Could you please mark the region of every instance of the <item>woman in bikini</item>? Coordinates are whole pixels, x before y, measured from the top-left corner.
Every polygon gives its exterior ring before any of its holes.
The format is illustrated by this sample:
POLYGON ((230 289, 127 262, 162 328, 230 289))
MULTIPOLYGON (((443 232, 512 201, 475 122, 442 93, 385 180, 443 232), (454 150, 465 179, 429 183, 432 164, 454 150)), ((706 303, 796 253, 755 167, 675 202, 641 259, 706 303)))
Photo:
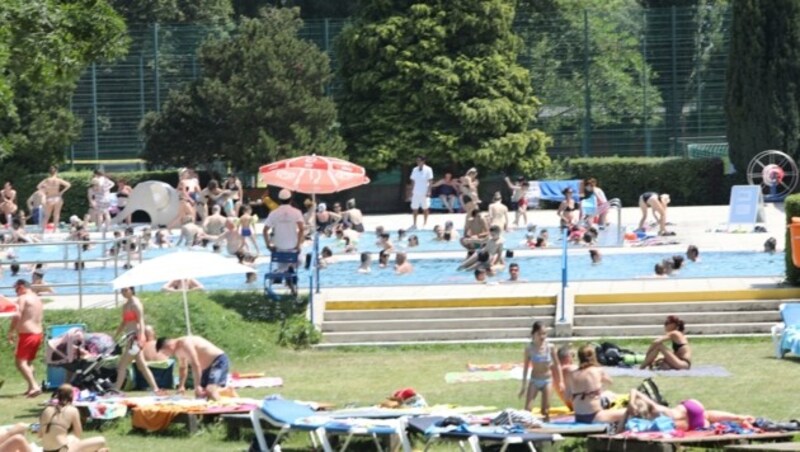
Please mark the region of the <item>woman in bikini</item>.
POLYGON ((576 423, 616 423, 625 420, 626 409, 609 409, 603 407, 602 396, 605 386, 610 385, 612 381, 597 361, 595 347, 587 343, 578 350, 579 368, 565 375, 565 395, 572 399, 576 423))
POLYGON ((63 194, 71 187, 70 183, 58 177, 56 166, 51 166, 49 172, 49 176, 38 184, 37 189, 43 190, 45 195, 44 214, 42 224, 42 232, 46 231, 46 227, 52 217, 54 226, 57 228, 60 222, 61 209, 63 206, 63 194))
POLYGON ((116 390, 120 391, 126 378, 128 366, 134 359, 137 367, 142 374, 152 390, 157 394, 162 392, 159 388, 144 358, 143 347, 145 343, 145 323, 142 303, 135 295, 134 287, 123 288, 121 294, 126 299, 122 307, 122 320, 114 335, 116 337, 123 333, 130 336, 126 342, 119 360, 115 385, 116 390))
MULTIPOLYGON (((522 387, 519 393, 519 397, 526 396, 524 410, 530 412, 531 404, 540 391, 542 395, 541 404, 541 412, 545 422, 549 422, 549 412, 551 389, 551 381, 555 373, 558 377, 557 381, 562 382, 564 381, 556 350, 554 346, 547 340, 547 332, 543 323, 538 321, 533 323, 531 334, 531 343, 526 347, 524 355, 522 387), (528 369, 530 369, 530 382, 528 385, 528 369)), ((558 389, 563 392, 564 387, 558 389)))
POLYGON ((39 435, 41 439, 43 452, 96 452, 108 451, 105 438, 101 436, 85 439, 80 439, 83 432, 80 415, 78 409, 72 405, 73 399, 73 387, 68 384, 62 384, 55 393, 56 404, 48 406, 43 410, 40 416, 40 428, 39 435))
POLYGON ((93 179, 92 183, 87 192, 87 196, 90 208, 89 215, 94 222, 98 231, 108 231, 111 222, 110 211, 110 204, 108 194, 103 186, 103 182, 99 179, 93 179))
POLYGON ((238 216, 242 203, 243 190, 242 183, 234 173, 229 173, 225 182, 223 188, 231 193, 227 203, 226 202, 226 211, 227 216, 238 216))
POLYGON ((658 404, 646 395, 634 389, 631 393, 629 404, 630 416, 640 418, 653 420, 660 415, 668 416, 673 420, 676 430, 683 431, 689 431, 706 429, 710 427, 712 423, 730 421, 751 424, 755 421, 754 417, 747 415, 742 415, 716 410, 706 410, 702 403, 694 399, 686 399, 673 408, 666 407, 658 404))
MULTIPOLYGON (((116 194, 117 200, 117 207, 120 214, 124 209, 132 192, 132 187, 128 185, 124 179, 119 179, 117 182, 117 190, 116 194)), ((123 221, 127 224, 131 224, 131 216, 129 213, 123 221)))
POLYGON ((0 208, 6 220, 7 227, 11 227, 13 223, 13 215, 18 211, 17 198, 17 193, 10 182, 6 181, 3 188, 0 192, 0 208))
POLYGON ((648 350, 644 361, 640 367, 642 369, 656 367, 660 369, 667 370, 671 369, 678 370, 687 370, 691 368, 691 347, 684 332, 685 328, 684 322, 676 316, 668 316, 664 324, 665 334, 653 341, 648 350), (671 343, 671 347, 666 346, 667 342, 671 343), (660 354, 662 359, 658 359, 660 354))
POLYGON ((659 225, 659 235, 674 235, 674 232, 670 233, 666 231, 666 221, 667 207, 671 201, 669 194, 660 194, 653 192, 644 192, 639 199, 639 206, 642 212, 642 216, 639 225, 639 230, 643 230, 650 210, 652 209, 654 215, 659 225))
POLYGON ((580 218, 581 218, 580 205, 573 197, 574 191, 568 187, 562 191, 564 198, 559 207, 557 213, 560 219, 561 228, 570 228, 577 225, 580 218))

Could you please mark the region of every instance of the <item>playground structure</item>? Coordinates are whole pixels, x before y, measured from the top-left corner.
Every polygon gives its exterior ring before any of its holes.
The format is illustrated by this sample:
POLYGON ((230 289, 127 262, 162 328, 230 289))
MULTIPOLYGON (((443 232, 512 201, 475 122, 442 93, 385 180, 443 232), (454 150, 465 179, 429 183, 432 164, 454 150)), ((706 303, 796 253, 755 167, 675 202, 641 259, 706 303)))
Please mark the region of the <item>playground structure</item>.
POLYGON ((136 185, 130 195, 126 205, 112 221, 115 224, 119 224, 126 218, 137 211, 143 211, 149 215, 151 226, 166 225, 171 223, 177 216, 179 209, 179 196, 177 190, 168 184, 158 181, 145 181, 136 185))

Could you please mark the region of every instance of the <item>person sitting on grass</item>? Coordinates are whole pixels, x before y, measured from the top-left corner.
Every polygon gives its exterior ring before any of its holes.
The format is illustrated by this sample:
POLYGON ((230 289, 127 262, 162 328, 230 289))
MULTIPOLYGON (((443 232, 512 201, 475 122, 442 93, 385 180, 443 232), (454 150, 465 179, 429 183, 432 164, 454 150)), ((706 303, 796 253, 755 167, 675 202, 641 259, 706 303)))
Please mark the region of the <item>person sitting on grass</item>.
POLYGON ((161 337, 156 342, 156 351, 160 352, 169 357, 174 355, 179 363, 179 383, 178 392, 183 394, 188 374, 188 368, 191 367, 196 397, 204 397, 216 401, 221 400, 219 389, 226 386, 228 377, 230 362, 224 351, 209 341, 199 336, 194 335, 172 339, 161 337))
POLYGON ((666 407, 658 404, 645 394, 635 389, 631 391, 629 403, 629 416, 639 418, 652 420, 661 415, 671 418, 675 425, 676 430, 683 431, 692 431, 708 429, 712 423, 732 421, 751 425, 755 420, 753 416, 736 414, 728 412, 713 410, 706 410, 702 403, 694 399, 687 399, 672 408, 666 407))
POLYGON ((55 393, 56 404, 45 407, 40 416, 40 428, 39 433, 42 443, 42 447, 45 452, 55 451, 80 452, 108 451, 105 438, 101 436, 85 439, 79 439, 83 433, 80 414, 77 408, 72 405, 74 394, 73 387, 69 384, 62 384, 55 393))
POLYGON ((645 359, 641 365, 640 369, 656 367, 663 370, 675 369, 676 370, 687 370, 691 368, 691 348, 689 344, 688 339, 684 333, 685 325, 683 321, 675 316, 668 316, 664 324, 665 334, 653 341, 646 354, 645 359), (670 348, 665 345, 668 342, 672 343, 670 348), (660 354, 662 359, 658 359, 660 354))
POLYGON ((26 424, 20 423, 14 425, 5 427, 0 427, 0 451, 9 452, 31 452, 34 450, 31 444, 25 439, 25 434, 28 428, 26 424))
POLYGON ((567 396, 565 388, 564 379, 566 375, 578 369, 578 366, 573 362, 574 355, 574 351, 569 344, 560 347, 557 351, 558 362, 561 369, 561 374, 557 373, 553 373, 554 379, 553 383, 559 397, 561 399, 565 406, 572 410, 573 408, 573 404, 571 398, 567 396))

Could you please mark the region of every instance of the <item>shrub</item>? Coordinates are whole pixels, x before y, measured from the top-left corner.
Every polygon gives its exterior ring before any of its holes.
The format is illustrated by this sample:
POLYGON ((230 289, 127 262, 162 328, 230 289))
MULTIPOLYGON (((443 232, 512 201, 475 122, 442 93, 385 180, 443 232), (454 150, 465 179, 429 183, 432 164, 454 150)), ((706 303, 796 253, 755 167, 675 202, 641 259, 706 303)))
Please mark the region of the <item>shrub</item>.
POLYGON ((294 315, 282 322, 278 340, 278 344, 282 346, 289 346, 295 349, 307 348, 319 342, 322 334, 318 331, 313 323, 306 319, 304 315, 294 315))
MULTIPOLYGON (((786 281, 790 284, 796 286, 800 285, 800 268, 794 266, 792 258, 792 246, 793 242, 789 228, 787 228, 786 233, 785 259, 786 263, 786 281)), ((800 194, 796 194, 790 196, 785 199, 784 204, 787 224, 791 224, 792 217, 800 217, 800 194)))
POLYGON ((620 198, 624 206, 637 206, 639 196, 646 191, 654 191, 660 193, 670 193, 673 205, 704 205, 726 203, 728 198, 729 188, 723 177, 723 161, 718 159, 653 158, 610 157, 606 158, 576 158, 568 161, 568 172, 580 179, 595 177, 609 198, 620 198))

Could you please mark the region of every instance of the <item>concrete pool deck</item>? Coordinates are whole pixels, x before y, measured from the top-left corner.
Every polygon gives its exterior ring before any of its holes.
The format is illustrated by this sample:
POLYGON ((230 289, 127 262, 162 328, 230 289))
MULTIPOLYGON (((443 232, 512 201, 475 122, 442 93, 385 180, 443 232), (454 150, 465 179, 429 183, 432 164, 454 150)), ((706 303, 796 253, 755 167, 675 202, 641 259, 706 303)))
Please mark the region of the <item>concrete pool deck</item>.
MULTIPOLYGON (((568 287, 579 303, 640 301, 646 293, 655 301, 678 301, 780 299, 800 297, 800 289, 781 286, 782 277, 697 279, 678 278, 571 282, 568 287)), ((511 298, 529 299, 534 303, 555 303, 555 297, 561 291, 560 282, 514 284, 431 286, 323 288, 321 296, 315 297, 318 308, 333 309, 349 309, 352 302, 369 303, 357 305, 365 308, 388 308, 423 302, 446 305, 485 303, 501 303, 511 298)), ((714 232, 726 228, 728 206, 669 207, 668 221, 675 224, 668 228, 677 234, 664 239, 678 243, 658 246, 604 248, 602 253, 662 253, 666 256, 684 253, 690 243, 699 247, 701 259, 705 251, 760 251, 766 238, 776 237, 779 252, 783 251, 785 239, 785 216, 782 204, 767 204, 764 208, 766 233, 738 232, 714 232)), ((370 215, 365 218, 365 226, 369 231, 382 224, 389 232, 412 225, 410 214, 370 215)), ((78 295, 52 295, 46 309, 77 309, 80 302, 78 295)), ((527 222, 550 227, 558 222, 555 210, 530 210, 527 222)), ((86 308, 116 306, 113 294, 83 295, 82 306, 86 308)), ((452 220, 458 229, 463 222, 464 214, 431 214, 426 229, 452 220)), ((621 210, 622 225, 635 227, 638 223, 641 213, 638 207, 628 207, 621 210)), ((610 211, 609 218, 612 224, 605 233, 616 234, 617 211, 610 211)), ((547 250, 529 251, 531 253, 560 254, 558 246, 547 250)), ((456 256, 460 253, 449 252, 445 253, 427 253, 427 257, 442 256, 456 256)), ((585 250, 576 248, 575 253, 585 250)), ((520 255, 529 253, 521 250, 520 255)))

